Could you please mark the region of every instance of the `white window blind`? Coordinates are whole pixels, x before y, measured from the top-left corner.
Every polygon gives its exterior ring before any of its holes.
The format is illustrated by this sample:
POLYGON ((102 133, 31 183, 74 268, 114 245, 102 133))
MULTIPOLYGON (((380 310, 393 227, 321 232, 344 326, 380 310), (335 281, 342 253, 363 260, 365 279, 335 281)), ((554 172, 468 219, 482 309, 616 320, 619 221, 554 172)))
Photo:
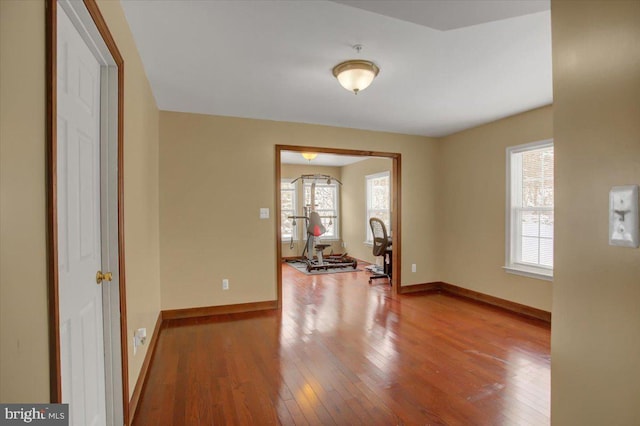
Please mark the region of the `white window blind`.
POLYGON ((294 235, 293 220, 287 217, 296 215, 296 184, 291 183, 291 179, 282 179, 281 182, 281 236, 283 240, 289 239, 293 236, 296 240, 298 235, 294 235))
POLYGON ((366 188, 366 219, 365 223, 366 229, 366 243, 373 243, 373 238, 369 223, 369 218, 376 217, 382 220, 387 228, 388 233, 391 229, 390 224, 391 220, 390 213, 390 176, 389 171, 365 176, 366 188))
POLYGON ((554 150, 552 141, 545 141, 536 143, 507 148, 507 230, 506 267, 507 271, 545 278, 552 278, 553 270, 554 230, 554 150))

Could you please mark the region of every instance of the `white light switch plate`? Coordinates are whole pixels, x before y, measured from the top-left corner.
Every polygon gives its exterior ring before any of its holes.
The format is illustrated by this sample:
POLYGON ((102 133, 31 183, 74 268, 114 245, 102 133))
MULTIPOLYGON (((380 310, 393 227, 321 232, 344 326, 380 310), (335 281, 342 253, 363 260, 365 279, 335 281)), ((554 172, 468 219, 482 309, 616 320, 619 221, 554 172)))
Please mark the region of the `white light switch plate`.
POLYGON ((269 208, 260 208, 260 219, 268 219, 269 217, 269 208))
POLYGON ((612 188, 609 195, 609 244, 611 245, 638 248, 639 244, 638 231, 639 227, 638 202, 638 185, 629 185, 625 186, 617 186, 612 188))

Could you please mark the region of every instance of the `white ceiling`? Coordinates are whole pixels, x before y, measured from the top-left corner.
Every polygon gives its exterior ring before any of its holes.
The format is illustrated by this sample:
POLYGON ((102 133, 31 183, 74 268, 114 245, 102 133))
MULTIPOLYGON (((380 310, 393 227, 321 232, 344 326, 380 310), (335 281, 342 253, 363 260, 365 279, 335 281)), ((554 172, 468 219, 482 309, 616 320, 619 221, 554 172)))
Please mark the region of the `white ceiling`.
POLYGON ((436 29, 444 31, 515 17, 538 12, 548 11, 550 6, 549 1, 533 0, 426 0, 418 1, 376 0, 333 0, 337 3, 343 4, 436 29))
POLYGON ((431 136, 440 136, 552 103, 550 11, 548 0, 456 1, 242 1, 144 1, 124 0, 123 6, 159 108, 165 110, 318 124, 431 136), (343 89, 331 74, 332 67, 342 61, 357 57, 373 60, 380 68, 380 74, 369 88, 356 96, 343 89), (350 46, 364 44, 364 51, 359 56, 350 46))

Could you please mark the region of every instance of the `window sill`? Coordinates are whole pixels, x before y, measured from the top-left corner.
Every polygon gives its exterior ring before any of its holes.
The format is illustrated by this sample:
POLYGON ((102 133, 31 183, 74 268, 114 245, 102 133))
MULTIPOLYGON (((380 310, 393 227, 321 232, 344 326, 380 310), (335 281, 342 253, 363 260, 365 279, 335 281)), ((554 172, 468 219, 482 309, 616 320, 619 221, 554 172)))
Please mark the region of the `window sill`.
POLYGON ((543 280, 553 282, 553 270, 545 270, 540 268, 530 267, 522 265, 511 265, 509 266, 504 266, 503 269, 508 273, 519 275, 531 278, 543 280))
POLYGON ((364 240, 363 245, 370 247, 373 247, 373 242, 365 241, 364 240))

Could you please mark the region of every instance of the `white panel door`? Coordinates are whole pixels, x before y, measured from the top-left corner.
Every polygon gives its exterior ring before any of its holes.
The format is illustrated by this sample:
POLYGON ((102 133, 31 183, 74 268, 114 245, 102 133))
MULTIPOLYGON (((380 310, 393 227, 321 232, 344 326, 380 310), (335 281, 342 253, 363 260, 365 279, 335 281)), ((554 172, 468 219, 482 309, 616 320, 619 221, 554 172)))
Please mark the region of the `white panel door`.
POLYGON ((70 425, 105 425, 105 381, 102 302, 102 288, 95 282, 96 273, 101 267, 100 204, 100 66, 62 8, 58 7, 57 70, 57 179, 60 346, 63 402, 70 404, 70 425))

